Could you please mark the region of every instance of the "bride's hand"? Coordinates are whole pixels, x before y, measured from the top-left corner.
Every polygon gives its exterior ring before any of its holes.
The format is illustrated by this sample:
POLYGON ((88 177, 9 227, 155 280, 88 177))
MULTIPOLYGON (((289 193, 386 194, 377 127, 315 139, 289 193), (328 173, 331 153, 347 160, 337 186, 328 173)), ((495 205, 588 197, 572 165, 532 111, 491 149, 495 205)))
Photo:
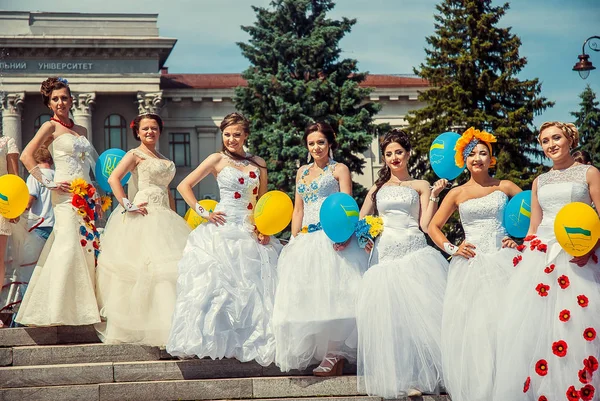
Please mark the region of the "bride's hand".
POLYGON ((218 226, 219 225, 224 225, 226 221, 225 217, 223 217, 227 215, 224 212, 220 211, 215 211, 217 212, 212 212, 210 213, 208 218, 209 222, 210 222, 218 226))
POLYGON ((336 251, 341 251, 345 249, 348 245, 350 243, 351 237, 349 239, 342 243, 334 243, 333 245, 333 249, 336 251))
POLYGON ((516 248, 517 246, 516 242, 509 237, 504 237, 502 240, 502 248, 516 248))
POLYGON ((270 243, 270 236, 259 233, 257 235, 257 241, 262 245, 266 245, 270 243))
POLYGON ((364 250, 369 254, 370 254, 373 248, 374 244, 374 242, 370 240, 369 240, 365 246, 364 250))

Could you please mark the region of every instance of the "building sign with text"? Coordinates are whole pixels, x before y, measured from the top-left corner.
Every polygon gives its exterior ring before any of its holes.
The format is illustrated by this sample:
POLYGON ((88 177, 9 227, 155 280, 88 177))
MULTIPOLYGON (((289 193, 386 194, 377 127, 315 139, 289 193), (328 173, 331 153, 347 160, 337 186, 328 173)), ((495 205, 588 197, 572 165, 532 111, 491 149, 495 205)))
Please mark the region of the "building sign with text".
POLYGON ((24 59, 20 60, 10 59, 0 59, 0 73, 36 73, 45 74, 49 73, 92 74, 100 74, 113 73, 117 74, 138 73, 158 73, 158 62, 154 59, 148 59, 116 60, 112 59, 98 60, 54 60, 24 59))

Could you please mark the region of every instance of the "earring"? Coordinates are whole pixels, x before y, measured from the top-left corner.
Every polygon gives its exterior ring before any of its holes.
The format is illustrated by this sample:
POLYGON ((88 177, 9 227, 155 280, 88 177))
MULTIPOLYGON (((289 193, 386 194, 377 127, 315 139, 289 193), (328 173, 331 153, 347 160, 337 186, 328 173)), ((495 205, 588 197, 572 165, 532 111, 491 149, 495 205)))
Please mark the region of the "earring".
POLYGON ((309 150, 307 157, 307 163, 310 163, 312 155, 311 154, 309 150))
POLYGON ((331 161, 335 160, 333 158, 333 151, 331 147, 329 150, 329 157, 331 161))

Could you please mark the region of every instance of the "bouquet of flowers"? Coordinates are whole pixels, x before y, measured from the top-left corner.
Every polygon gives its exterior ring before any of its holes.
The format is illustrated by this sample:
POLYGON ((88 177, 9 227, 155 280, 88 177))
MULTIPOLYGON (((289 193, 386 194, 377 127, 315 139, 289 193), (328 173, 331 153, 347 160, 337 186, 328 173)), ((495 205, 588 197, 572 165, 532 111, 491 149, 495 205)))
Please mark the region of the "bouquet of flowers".
POLYGON ((357 237, 360 248, 365 248, 365 247, 369 241, 374 241, 375 238, 383 232, 383 220, 378 216, 368 215, 361 219, 357 222, 355 233, 357 237))

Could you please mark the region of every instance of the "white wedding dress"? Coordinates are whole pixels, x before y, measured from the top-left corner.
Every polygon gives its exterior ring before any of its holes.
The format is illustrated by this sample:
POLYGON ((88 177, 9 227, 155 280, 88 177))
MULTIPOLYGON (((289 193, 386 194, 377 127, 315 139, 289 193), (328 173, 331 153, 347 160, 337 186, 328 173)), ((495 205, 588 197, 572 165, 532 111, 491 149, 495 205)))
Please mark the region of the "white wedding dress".
POLYGON ((378 192, 376 198, 378 212, 383 221, 383 233, 375 240, 370 267, 363 277, 356 305, 359 343, 358 350, 358 362, 359 390, 368 394, 388 398, 398 398, 406 395, 409 389, 416 389, 428 393, 439 393, 442 382, 441 339, 441 322, 448 263, 440 252, 427 245, 426 238, 419 228, 420 201, 418 192, 406 186, 385 185, 378 192))
MULTIPOLYGON (((98 245, 98 236, 93 220, 79 214, 77 208, 72 204, 73 194, 52 190, 52 202, 54 207, 55 223, 52 233, 46 242, 32 276, 15 320, 20 324, 36 326, 73 325, 86 325, 98 323, 100 319, 95 294, 95 268, 98 245)), ((68 133, 63 133, 53 140, 53 156, 55 167, 55 182, 71 182, 78 178, 90 183, 89 171, 93 168, 92 163, 95 152, 92 146, 86 138, 68 133)))
POLYGON ((598 364, 600 357, 600 339, 595 336, 600 329, 600 268, 595 257, 590 258, 587 264, 582 267, 568 261, 572 259, 557 242, 554 232, 554 223, 557 213, 566 205, 572 202, 591 204, 590 191, 585 177, 590 166, 578 164, 563 170, 553 170, 538 176, 538 199, 543 215, 535 238, 528 238, 522 258, 507 288, 503 315, 499 324, 498 364, 493 401, 536 400, 597 400, 600 383, 598 364))
POLYGON ((321 228, 319 220, 320 207, 327 196, 339 192, 339 184, 333 174, 337 162, 331 161, 320 176, 309 183, 297 182, 297 189, 304 201, 303 230, 285 246, 279 258, 278 269, 279 278, 273 318, 277 350, 276 355, 276 363, 282 371, 297 369, 302 370, 312 364, 318 364, 328 354, 341 356, 352 362, 356 360, 356 332, 355 301, 362 275, 367 268, 368 256, 358 245, 354 235, 345 250, 339 251, 333 250, 333 242, 329 239, 321 228))
POLYGON ((128 197, 135 205, 145 202, 148 214, 123 213, 123 209, 120 205, 112 212, 102 236, 102 251, 98 261, 96 291, 102 322, 96 325, 99 336, 104 343, 133 343, 165 347, 169 335, 176 294, 177 264, 181 258, 190 230, 186 222, 169 207, 168 186, 175 174, 175 166, 172 161, 152 157, 137 149, 128 151, 142 159, 133 171, 128 184, 128 197))
POLYGON ((226 224, 221 227, 208 223, 198 226, 189 236, 179 267, 179 275, 177 283, 177 296, 170 335, 166 351, 175 356, 192 356, 216 358, 235 358, 243 362, 254 360, 265 367, 274 361, 275 344, 271 322, 277 275, 276 270, 278 254, 281 246, 275 237, 271 237, 271 243, 265 246, 259 244, 254 233, 253 214, 258 192, 260 170, 252 165, 240 169, 233 165, 239 162, 231 161, 232 165, 224 167, 217 176, 221 199, 215 210, 225 212, 226 224))
POLYGON ((454 401, 491 401, 493 389, 496 363, 496 341, 498 334, 498 321, 508 281, 514 270, 513 259, 519 252, 510 248, 501 248, 502 240, 506 235, 503 225, 504 210, 509 198, 503 191, 497 190, 485 196, 468 200, 459 205, 459 210, 466 241, 476 246, 476 256, 469 259, 459 256, 454 256, 450 264, 442 321, 442 355, 444 379, 445 386, 454 401))

